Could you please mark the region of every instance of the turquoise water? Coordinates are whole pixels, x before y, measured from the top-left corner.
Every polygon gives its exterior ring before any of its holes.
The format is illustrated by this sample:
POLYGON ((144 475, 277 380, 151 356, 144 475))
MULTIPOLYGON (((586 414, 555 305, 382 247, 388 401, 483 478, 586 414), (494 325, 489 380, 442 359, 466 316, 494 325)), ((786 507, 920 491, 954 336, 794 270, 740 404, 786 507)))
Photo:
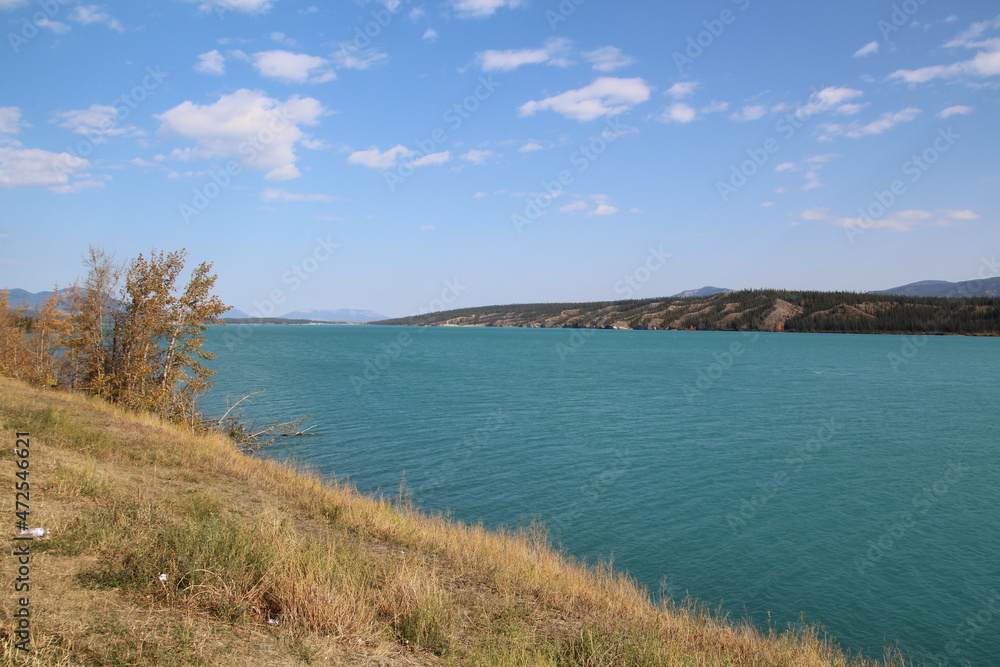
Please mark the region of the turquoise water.
POLYGON ((568 552, 590 560, 610 556, 656 595, 693 596, 760 624, 820 623, 848 649, 879 656, 884 642, 895 643, 926 664, 1000 665, 1000 339, 796 334, 303 326, 245 326, 210 330, 208 346, 218 352, 216 388, 205 409, 217 412, 226 397, 266 388, 250 414, 262 418, 308 415, 323 437, 289 439, 272 446, 267 455, 304 461, 326 474, 351 479, 363 492, 395 494, 403 472, 418 505, 489 525, 518 525, 540 518, 568 552))

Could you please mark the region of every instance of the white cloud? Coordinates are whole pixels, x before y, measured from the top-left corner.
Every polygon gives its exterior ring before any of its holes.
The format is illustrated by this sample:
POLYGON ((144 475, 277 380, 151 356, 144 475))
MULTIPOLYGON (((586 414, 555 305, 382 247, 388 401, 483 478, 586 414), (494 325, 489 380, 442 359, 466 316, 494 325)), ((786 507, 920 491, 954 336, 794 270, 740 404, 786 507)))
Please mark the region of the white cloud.
POLYGON ((829 210, 828 208, 821 208, 817 207, 817 208, 810 209, 802 212, 799 217, 803 220, 813 221, 820 220, 824 220, 828 218, 829 210))
POLYGON ((760 204, 761 207, 766 208, 772 207, 774 206, 774 202, 770 201, 765 201, 760 204))
POLYGON ((482 199, 482 198, 486 198, 488 195, 488 193, 481 191, 480 192, 476 192, 473 196, 473 198, 482 199))
POLYGON ((330 144, 321 139, 313 138, 307 138, 300 142, 303 147, 312 150, 324 150, 330 148, 330 144))
POLYGON ((277 32, 272 32, 269 36, 270 39, 275 42, 284 46, 293 47, 297 45, 297 40, 288 37, 285 33, 275 31, 277 32))
POLYGON ((996 39, 980 40, 984 33, 1000 29, 1000 15, 990 20, 974 23, 968 28, 951 41, 947 42, 944 46, 950 48, 956 47, 977 48, 992 46, 996 46, 996 39))
POLYGON ((339 51, 333 54, 333 59, 337 67, 344 69, 367 70, 388 60, 388 55, 374 48, 362 49, 358 49, 353 42, 343 42, 339 51))
POLYGON ((829 153, 810 157, 802 160, 801 164, 793 162, 786 162, 779 164, 775 167, 775 172, 783 172, 787 171, 794 172, 804 171, 803 177, 806 180, 800 189, 806 191, 825 186, 819 174, 826 164, 836 158, 841 157, 840 155, 829 153))
POLYGON ((194 67, 195 72, 214 75, 223 75, 225 72, 225 57, 217 50, 214 50, 198 55, 199 61, 194 67))
POLYGON ((760 119, 767 114, 768 110, 766 105, 746 105, 739 111, 735 112, 730 116, 733 120, 740 121, 751 121, 760 119))
POLYGON ((596 209, 588 213, 587 215, 592 216, 602 216, 611 215, 619 212, 619 209, 615 207, 608 204, 600 204, 596 209))
POLYGON ((618 127, 614 129, 610 127, 605 127, 601 132, 601 137, 609 141, 626 136, 637 133, 640 131, 637 127, 625 125, 621 123, 615 123, 618 127))
POLYGON ((108 136, 140 136, 145 134, 133 125, 122 127, 117 127, 119 109, 111 106, 95 104, 86 109, 68 111, 54 114, 56 118, 61 119, 60 126, 71 130, 75 133, 86 135, 94 141, 100 143, 108 136))
POLYGON ((789 107, 784 103, 778 103, 770 106, 763 104, 749 104, 744 106, 739 110, 730 115, 730 119, 741 122, 755 121, 769 114, 779 113, 784 111, 789 107))
POLYGON ((20 108, 16 107, 0 107, 0 134, 15 134, 19 132, 22 127, 25 127, 21 120, 22 113, 20 108))
POLYGON ((347 159, 348 163, 359 165, 375 169, 385 170, 390 169, 396 166, 401 158, 407 158, 415 153, 402 145, 398 145, 383 152, 378 150, 378 148, 373 146, 366 150, 353 152, 347 159))
POLYGON ((825 164, 837 158, 842 156, 838 154, 831 154, 824 154, 810 157, 805 159, 804 163, 811 165, 825 164))
POLYGON ((490 157, 494 155, 494 151, 486 150, 472 149, 461 156, 461 158, 474 164, 481 165, 485 163, 490 157))
POLYGON ((937 116, 943 119, 955 115, 966 115, 971 113, 974 111, 973 107, 967 106, 953 106, 945 109, 938 113, 937 116))
POLYGON ((412 167, 437 166, 446 163, 451 160, 451 155, 450 151, 429 154, 411 162, 412 167))
POLYGON ((544 44, 542 48, 534 49, 506 50, 489 50, 478 53, 475 58, 483 71, 511 71, 524 65, 539 64, 545 64, 565 66, 568 62, 564 56, 572 44, 569 40, 562 38, 549 38, 544 44))
POLYGON ((588 204, 584 201, 576 201, 576 202, 569 204, 563 206, 559 208, 559 211, 565 213, 571 213, 583 211, 589 208, 588 204))
POLYGON ((198 2, 201 12, 215 12, 221 16, 228 11, 239 11, 252 14, 259 13, 264 13, 272 8, 272 4, 270 0, 186 0, 189 2, 198 2))
POLYGON ((698 82, 692 82, 676 82, 665 92, 667 94, 675 99, 682 99, 693 94, 698 85, 698 82))
POLYGON ((451 5, 461 18, 481 18, 491 16, 499 10, 503 8, 512 9, 520 6, 524 4, 524 0, 452 0, 451 5))
POLYGON ((70 193, 93 187, 101 187, 103 183, 89 178, 83 171, 89 164, 88 160, 65 153, 56 153, 40 149, 28 149, 20 147, 0 147, 0 188, 46 188, 57 193, 70 193))
POLYGON ((612 46, 606 46, 583 54, 595 71, 604 72, 611 72, 617 69, 631 65, 635 63, 635 59, 624 54, 620 48, 612 46))
POLYGON ((886 79, 897 79, 912 84, 924 83, 940 78, 949 79, 963 77, 988 77, 1000 75, 1000 37, 996 36, 983 38, 986 33, 1000 31, 1000 15, 992 20, 974 23, 957 37, 944 45, 948 48, 963 48, 979 50, 973 58, 946 65, 935 65, 912 70, 900 69, 890 74, 886 79))
POLYGON ((912 209, 894 212, 880 219, 872 219, 860 217, 840 217, 830 216, 828 209, 817 208, 804 211, 799 216, 802 220, 827 222, 843 228, 878 229, 899 232, 909 232, 921 227, 946 227, 981 218, 978 214, 970 210, 938 209, 933 211, 912 209))
POLYGON ((833 109, 838 107, 848 100, 863 95, 862 91, 848 88, 828 87, 818 91, 814 92, 807 103, 796 110, 796 116, 802 118, 833 109))
POLYGON ((38 18, 35 22, 37 26, 47 29, 57 34, 62 34, 71 30, 70 26, 61 22, 51 20, 43 16, 38 18))
MULTIPOLYGON (((363 166, 374 169, 383 170, 391 169, 418 154, 402 145, 398 145, 385 151, 381 151, 374 146, 362 151, 356 151, 350 154, 347 160, 348 163, 363 166)), ((409 165, 416 168, 441 165, 451 160, 451 153, 448 151, 425 155, 409 162, 409 165)))
POLYGON ((253 65, 263 77, 278 79, 285 82, 304 83, 320 83, 332 80, 336 76, 333 70, 328 67, 329 61, 321 57, 295 53, 282 50, 267 51, 255 53, 253 65))
POLYGON ((727 102, 712 101, 710 104, 700 109, 700 113, 708 114, 715 113, 722 113, 728 111, 729 107, 729 103, 727 102))
POLYGON ((97 24, 106 25, 109 29, 121 32, 125 31, 123 27, 117 19, 115 19, 96 5, 77 5, 70 14, 69 18, 74 21, 84 25, 97 24))
POLYGON ((419 228, 422 231, 433 231, 436 229, 434 225, 424 225, 419 228))
POLYGON ((295 147, 309 139, 300 126, 316 125, 327 110, 314 98, 293 96, 284 101, 268 97, 261 91, 241 89, 222 97, 211 105, 201 105, 187 101, 155 117, 161 121, 161 134, 178 136, 195 141, 195 147, 173 151, 171 158, 183 160, 229 158, 240 158, 247 167, 265 171, 265 178, 272 181, 285 180, 299 176, 295 147))
POLYGON ((935 211, 919 210, 904 210, 890 215, 882 219, 870 221, 862 218, 841 218, 835 221, 838 226, 847 227, 863 227, 901 232, 912 231, 918 227, 937 227, 952 226, 957 222, 979 218, 974 212, 966 210, 939 210, 935 211))
POLYGON ((649 99, 650 95, 650 88, 642 78, 625 79, 603 76, 584 88, 573 90, 539 101, 530 101, 522 105, 519 109, 520 116, 530 116, 541 110, 550 110, 581 122, 593 120, 600 117, 618 115, 649 99))
POLYGON ((439 36, 438 32, 432 28, 427 28, 422 36, 423 41, 433 42, 437 40, 439 36))
POLYGON ((540 150, 544 150, 544 146, 536 142, 528 142, 521 146, 518 150, 520 152, 531 152, 540 150))
POLYGON ((294 193, 281 189, 269 188, 262 191, 262 198, 266 201, 305 202, 330 202, 334 200, 333 196, 322 194, 306 194, 294 193))
POLYGON ((863 57, 877 53, 879 49, 879 43, 876 41, 872 41, 862 47, 856 51, 853 55, 853 57, 858 58, 863 57))
POLYGON ((881 115, 877 120, 864 124, 856 121, 847 125, 837 124, 826 124, 822 125, 823 131, 820 139, 826 141, 838 136, 845 136, 851 138, 859 138, 867 136, 881 134, 893 128, 898 124, 914 120, 921 112, 919 108, 910 107, 897 112, 887 112, 881 115))
POLYGON ((678 102, 669 106, 660 117, 659 120, 666 123, 674 123, 685 124, 694 121, 697 117, 697 113, 695 109, 686 103, 678 102))
POLYGON ((837 115, 855 115, 869 105, 867 104, 858 104, 853 103, 849 104, 844 104, 839 106, 834 110, 837 115))
POLYGON ((804 175, 806 182, 801 188, 802 191, 806 191, 821 187, 824 185, 821 180, 816 170, 809 170, 804 175))

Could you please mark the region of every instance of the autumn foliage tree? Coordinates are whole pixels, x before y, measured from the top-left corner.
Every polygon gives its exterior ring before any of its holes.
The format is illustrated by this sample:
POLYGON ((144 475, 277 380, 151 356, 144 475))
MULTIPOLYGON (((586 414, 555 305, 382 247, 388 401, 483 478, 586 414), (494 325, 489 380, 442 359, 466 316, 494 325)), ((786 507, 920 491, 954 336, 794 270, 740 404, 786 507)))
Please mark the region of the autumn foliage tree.
POLYGON ((65 381, 72 388, 99 395, 106 396, 110 378, 106 340, 108 332, 113 320, 116 303, 115 293, 119 280, 120 271, 109 254, 92 246, 83 260, 87 273, 82 285, 76 284, 67 291, 66 298, 69 314, 69 326, 63 341, 65 348, 65 381))
POLYGON ((109 379, 104 394, 109 399, 132 409, 151 411, 178 421, 193 421, 196 417, 196 398, 208 389, 212 372, 201 363, 214 355, 203 349, 204 332, 211 324, 220 323, 219 316, 227 309, 223 302, 211 293, 217 276, 210 273, 211 265, 204 263, 195 268, 185 288, 177 295, 177 280, 184 267, 185 251, 152 254, 147 258, 140 254, 127 268, 120 306, 114 310, 105 353, 109 379))
POLYGON ((25 312, 9 310, 5 295, 0 294, 0 373, 41 385, 65 387, 94 394, 132 410, 152 412, 177 422, 198 423, 197 398, 209 389, 212 372, 202 364, 214 356, 203 348, 205 329, 222 321, 218 317, 228 308, 212 292, 217 276, 211 272, 211 264, 203 263, 194 268, 185 287, 178 286, 187 255, 186 250, 137 256, 123 268, 117 267, 109 254, 92 247, 85 257, 86 279, 64 292, 62 306, 55 296, 30 317, 25 312))

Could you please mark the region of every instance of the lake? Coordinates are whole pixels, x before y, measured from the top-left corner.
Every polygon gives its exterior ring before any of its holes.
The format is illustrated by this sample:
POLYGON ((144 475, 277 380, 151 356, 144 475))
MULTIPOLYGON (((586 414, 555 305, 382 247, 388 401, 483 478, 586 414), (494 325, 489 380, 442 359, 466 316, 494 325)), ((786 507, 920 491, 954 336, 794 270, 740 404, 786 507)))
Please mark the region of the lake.
POLYGON ((240 326, 212 328, 207 347, 218 352, 216 386, 203 407, 218 415, 229 398, 266 388, 246 416, 285 419, 307 414, 322 437, 292 438, 274 444, 265 455, 304 462, 325 474, 351 480, 362 492, 396 495, 402 477, 418 506, 491 526, 545 522, 553 542, 589 562, 608 556, 657 596, 694 597, 759 625, 819 622, 848 649, 879 657, 886 641, 931 664, 995 665, 1000 652, 1000 339, 809 334, 348 326, 240 326))

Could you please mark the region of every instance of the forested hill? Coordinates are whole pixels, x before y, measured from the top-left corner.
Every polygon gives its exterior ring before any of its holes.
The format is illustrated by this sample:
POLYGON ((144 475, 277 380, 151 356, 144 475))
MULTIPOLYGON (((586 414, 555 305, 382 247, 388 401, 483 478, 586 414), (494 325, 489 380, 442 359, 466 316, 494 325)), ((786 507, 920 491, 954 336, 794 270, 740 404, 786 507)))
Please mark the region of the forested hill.
POLYGON ((383 325, 465 326, 679 330, 741 330, 864 333, 923 333, 1000 335, 1000 298, 975 298, 953 299, 844 292, 801 292, 774 290, 749 290, 694 298, 664 298, 607 302, 511 305, 461 309, 376 322, 383 325))

